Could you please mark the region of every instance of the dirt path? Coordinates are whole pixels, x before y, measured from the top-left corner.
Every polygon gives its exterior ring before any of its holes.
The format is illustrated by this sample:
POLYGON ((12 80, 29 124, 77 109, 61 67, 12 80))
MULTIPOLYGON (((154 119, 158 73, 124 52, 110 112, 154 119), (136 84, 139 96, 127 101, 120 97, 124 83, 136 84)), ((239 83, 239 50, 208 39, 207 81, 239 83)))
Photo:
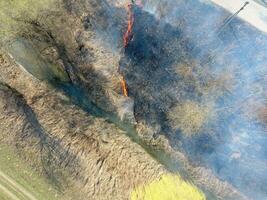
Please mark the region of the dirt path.
POLYGON ((13 200, 20 200, 18 197, 11 192, 10 193, 9 188, 8 190, 5 186, 1 185, 1 182, 0 184, 0 192, 3 192, 5 195, 13 200))
POLYGON ((22 199, 29 200, 37 200, 35 197, 22 186, 15 181, 4 173, 5 172, 0 171, 0 191, 4 192, 5 194, 13 200, 21 200, 20 196, 24 198, 22 199))

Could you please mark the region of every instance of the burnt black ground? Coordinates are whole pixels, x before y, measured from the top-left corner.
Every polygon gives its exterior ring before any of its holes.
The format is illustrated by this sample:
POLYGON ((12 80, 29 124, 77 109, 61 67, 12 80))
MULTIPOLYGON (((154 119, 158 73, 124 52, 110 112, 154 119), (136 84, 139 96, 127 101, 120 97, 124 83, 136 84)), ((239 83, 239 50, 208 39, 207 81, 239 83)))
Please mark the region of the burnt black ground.
POLYGON ((265 94, 253 92, 254 85, 266 88, 266 81, 262 78, 267 75, 264 62, 267 58, 266 54, 262 55, 265 50, 265 44, 267 44, 267 36, 236 17, 220 34, 216 33, 225 17, 231 14, 217 7, 203 4, 197 1, 187 1, 176 6, 174 4, 171 11, 176 10, 177 15, 172 13, 159 19, 156 13, 152 14, 137 6, 133 7, 135 21, 133 29, 133 38, 125 50, 125 54, 120 63, 120 70, 124 75, 128 84, 130 97, 135 100, 134 112, 137 121, 144 121, 154 128, 154 137, 163 134, 168 137, 171 145, 175 148, 182 148, 190 157, 193 162, 200 163, 212 168, 217 175, 223 179, 228 181, 254 199, 260 199, 267 194, 267 189, 262 186, 267 184, 266 176, 263 172, 267 165, 265 153, 267 138, 264 129, 265 124, 259 124, 258 119, 247 119, 246 115, 252 115, 250 110, 242 102, 253 101, 257 104, 265 101, 265 94), (175 129, 170 123, 167 116, 174 106, 188 100, 200 103, 207 101, 198 90, 198 86, 208 85, 211 80, 216 83, 219 74, 226 70, 234 76, 233 91, 222 91, 222 95, 216 96, 215 92, 209 94, 214 101, 216 110, 220 110, 215 118, 210 121, 198 134, 190 138, 184 137, 180 130, 175 129), (200 75, 195 70, 196 80, 188 81, 175 72, 175 66, 179 63, 194 63, 198 69, 208 69, 209 74, 200 75), (241 138, 241 145, 233 142, 235 135, 239 134, 242 129, 250 135, 241 138), (175 26, 167 22, 169 18, 175 18, 176 21, 185 20, 183 26, 175 26), (213 18, 214 22, 209 24, 205 23, 201 24, 205 20, 220 14, 221 18, 213 18), (242 155, 237 160, 232 157, 237 152, 242 155), (255 146, 261 145, 257 150, 255 146), (263 56, 258 58, 259 53, 263 56), (257 38, 258 42, 252 38, 257 38))

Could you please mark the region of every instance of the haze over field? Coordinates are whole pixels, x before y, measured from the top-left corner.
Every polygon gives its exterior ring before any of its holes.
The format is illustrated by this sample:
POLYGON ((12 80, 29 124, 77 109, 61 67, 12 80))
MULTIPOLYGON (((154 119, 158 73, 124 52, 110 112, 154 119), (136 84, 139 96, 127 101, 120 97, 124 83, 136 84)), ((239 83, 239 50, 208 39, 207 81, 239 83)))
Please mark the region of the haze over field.
POLYGON ((249 5, 237 16, 244 20, 248 22, 252 25, 258 28, 258 29, 267 33, 267 8, 265 7, 259 3, 253 0, 211 0, 211 1, 220 6, 226 9, 232 13, 234 13, 238 10, 247 2, 249 2, 249 5))

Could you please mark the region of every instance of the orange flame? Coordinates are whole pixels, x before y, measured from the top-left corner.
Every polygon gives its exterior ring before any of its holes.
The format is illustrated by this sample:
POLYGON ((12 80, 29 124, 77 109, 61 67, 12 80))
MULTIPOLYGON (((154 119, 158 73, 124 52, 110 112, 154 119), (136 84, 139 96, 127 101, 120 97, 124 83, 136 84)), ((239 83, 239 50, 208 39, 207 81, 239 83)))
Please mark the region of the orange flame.
MULTIPOLYGON (((123 37, 124 48, 126 48, 131 40, 132 40, 133 36, 133 30, 134 20, 133 6, 132 4, 128 4, 127 6, 128 18, 127 25, 127 29, 123 37)), ((124 96, 127 97, 129 96, 128 91, 128 89, 126 81, 124 77, 122 75, 121 83, 122 91, 124 96)), ((142 1, 140 0, 138 0, 137 3, 138 6, 142 7, 142 1)))
POLYGON ((122 91, 124 96, 126 97, 130 96, 128 94, 128 89, 127 84, 124 78, 122 78, 121 81, 122 91))
POLYGON ((123 38, 124 42, 124 47, 127 47, 133 36, 132 29, 133 29, 134 21, 134 16, 132 10, 132 4, 128 4, 127 7, 128 12, 128 16, 127 31, 125 33, 123 38))

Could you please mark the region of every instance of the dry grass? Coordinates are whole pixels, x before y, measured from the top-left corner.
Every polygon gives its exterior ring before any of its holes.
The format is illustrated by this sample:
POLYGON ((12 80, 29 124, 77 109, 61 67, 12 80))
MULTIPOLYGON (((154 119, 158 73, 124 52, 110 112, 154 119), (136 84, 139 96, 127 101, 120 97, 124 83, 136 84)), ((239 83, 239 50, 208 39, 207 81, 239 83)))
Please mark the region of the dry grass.
POLYGON ((212 71, 208 65, 201 66, 192 60, 188 60, 178 64, 174 69, 175 73, 181 78, 180 82, 177 86, 180 94, 184 94, 185 98, 181 100, 179 104, 177 105, 169 112, 168 117, 173 127, 182 131, 183 134, 187 136, 192 136, 199 133, 205 125, 207 123, 212 120, 216 117, 215 104, 216 100, 227 93, 231 93, 234 89, 235 85, 235 78, 232 72, 223 72, 219 74, 212 74, 211 71, 212 71), (188 92, 188 88, 193 89, 194 96, 199 99, 196 103, 193 99, 190 95, 187 97, 188 92))
POLYGON ((196 102, 188 100, 181 104, 174 107, 172 111, 169 114, 169 118, 174 128, 179 129, 187 136, 191 136, 197 134, 201 129, 208 121, 212 114, 212 104, 210 104, 206 106, 201 105, 196 102))
POLYGON ((183 63, 179 63, 174 69, 176 74, 182 79, 182 83, 193 87, 196 88, 196 92, 200 97, 200 94, 203 98, 210 99, 211 96, 214 99, 222 95, 226 92, 231 92, 234 88, 236 84, 235 81, 234 72, 230 71, 225 71, 215 75, 210 72, 213 70, 209 69, 209 65, 201 66, 193 61, 187 61, 183 63))
POLYGON ((49 9, 51 10, 58 9, 58 6, 55 6, 55 1, 53 0, 45 0, 41 1, 29 0, 16 0, 12 1, 10 0, 6 0, 4 1, 0 1, 0 34, 1 38, 0 42, 5 42, 10 40, 17 36, 19 34, 26 31, 29 27, 27 26, 29 25, 24 22, 37 21, 37 19, 43 11, 49 9))

